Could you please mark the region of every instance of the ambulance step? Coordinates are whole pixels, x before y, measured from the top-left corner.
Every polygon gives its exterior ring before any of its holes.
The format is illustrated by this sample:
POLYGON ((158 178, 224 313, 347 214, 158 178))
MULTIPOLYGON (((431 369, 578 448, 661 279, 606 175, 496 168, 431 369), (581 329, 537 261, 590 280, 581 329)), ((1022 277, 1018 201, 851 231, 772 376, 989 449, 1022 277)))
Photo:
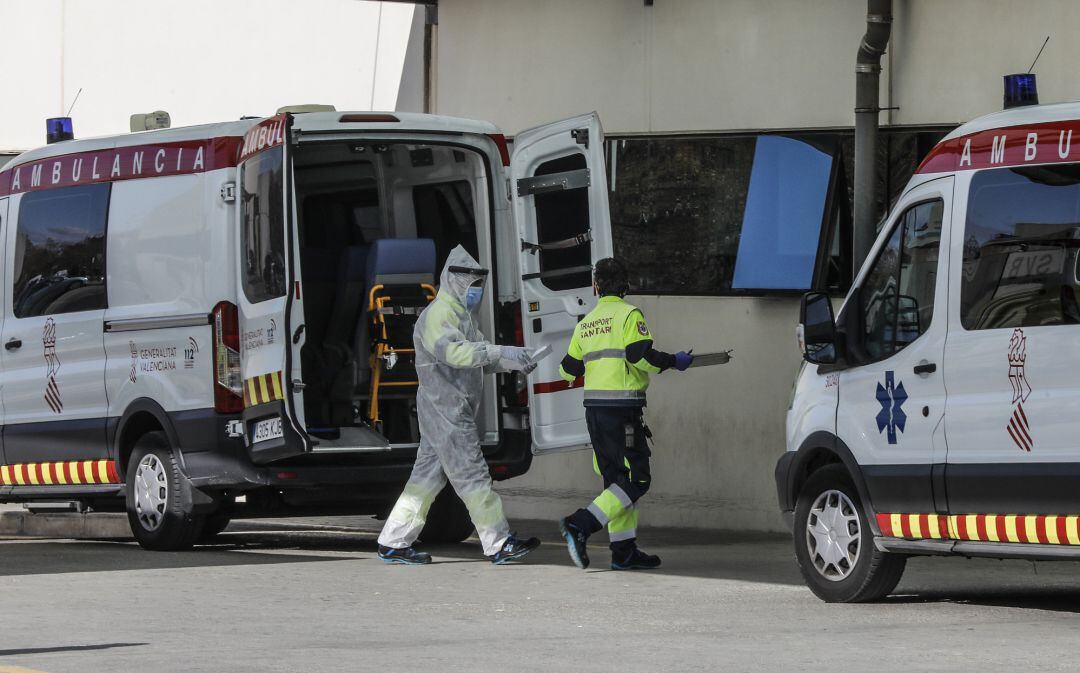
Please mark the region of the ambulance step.
POLYGON ((94 485, 17 485, 0 487, 0 493, 6 500, 15 501, 22 499, 44 499, 50 502, 56 502, 56 497, 76 497, 123 496, 125 487, 123 484, 96 484, 94 485))
POLYGON ((392 450, 389 441, 381 434, 371 428, 360 426, 347 426, 339 428, 340 436, 334 439, 329 439, 320 437, 316 438, 318 444, 312 449, 313 453, 369 452, 382 452, 392 450))
POLYGON ((36 502, 23 504, 23 507, 28 511, 35 514, 42 513, 58 513, 79 512, 84 510, 79 502, 75 501, 61 501, 57 502, 36 502))

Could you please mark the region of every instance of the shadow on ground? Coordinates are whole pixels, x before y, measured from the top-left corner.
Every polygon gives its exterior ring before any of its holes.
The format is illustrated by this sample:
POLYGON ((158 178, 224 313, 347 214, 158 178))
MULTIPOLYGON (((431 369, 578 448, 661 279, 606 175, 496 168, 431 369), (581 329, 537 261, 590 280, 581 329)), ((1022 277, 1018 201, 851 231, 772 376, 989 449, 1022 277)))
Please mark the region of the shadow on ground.
POLYGON ((348 557, 265 553, 250 554, 238 553, 230 546, 198 547, 190 552, 149 552, 141 549, 133 542, 85 541, 21 541, 0 544, 0 576, 40 575, 104 571, 117 571, 220 566, 257 565, 344 560, 348 557))
POLYGON ((43 647, 36 648, 16 649, 0 650, 0 657, 11 656, 75 652, 107 650, 117 648, 123 648, 138 647, 148 645, 148 643, 102 643, 104 644, 69 646, 43 647))
MULTIPOLYGON (((377 537, 381 523, 367 517, 326 520, 270 520, 236 521, 212 543, 201 545, 188 552, 169 553, 144 551, 131 541, 12 541, 0 544, 0 576, 51 574, 81 572, 325 562, 330 561, 382 565, 377 556, 377 537)), ((1033 564, 1021 561, 968 560, 955 558, 913 558, 897 591, 883 603, 902 609, 905 605, 948 603, 1080 613, 1080 563, 1062 562, 1033 564)), ((676 529, 644 529, 639 540, 643 548, 664 558, 661 570, 634 574, 739 581, 795 587, 804 585, 794 560, 790 536, 676 529)), ((521 564, 570 568, 571 564, 556 524, 550 521, 517 521, 520 534, 540 536, 543 545, 521 564)), ((436 564, 463 563, 488 564, 476 538, 460 544, 417 546, 433 554, 436 564)), ((606 538, 600 533, 589 547, 593 563, 587 574, 612 573, 606 538)), ((499 568, 498 572, 513 572, 513 565, 499 568)))
MULTIPOLYGON (((737 580, 801 586, 802 581, 794 562, 789 537, 783 535, 686 529, 643 529, 640 540, 642 548, 663 558, 663 569, 653 572, 664 575, 737 580)), ((242 549, 250 551, 291 549, 313 552, 323 551, 377 553, 377 536, 382 523, 370 519, 354 521, 354 525, 330 530, 312 525, 258 522, 238 522, 218 538, 215 548, 242 549)), ((544 544, 521 563, 572 567, 556 521, 515 521, 520 536, 538 536, 544 544)), ((488 563, 475 536, 462 544, 436 545, 417 543, 417 548, 430 552, 437 563, 456 562, 488 563)), ((589 548, 593 563, 587 572, 611 572, 607 537, 602 533, 596 536, 589 548)))

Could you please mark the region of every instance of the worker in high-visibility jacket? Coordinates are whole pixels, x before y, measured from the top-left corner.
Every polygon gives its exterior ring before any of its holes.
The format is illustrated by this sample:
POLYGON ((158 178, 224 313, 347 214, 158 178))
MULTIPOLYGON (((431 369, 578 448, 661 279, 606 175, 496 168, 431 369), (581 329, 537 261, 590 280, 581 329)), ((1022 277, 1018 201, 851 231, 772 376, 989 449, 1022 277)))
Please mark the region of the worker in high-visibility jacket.
POLYGON ((661 566, 659 557, 642 552, 636 545, 638 514, 637 502, 649 489, 651 479, 649 465, 651 433, 642 418, 650 375, 673 368, 684 372, 694 359, 689 352, 667 353, 654 349, 652 335, 641 311, 622 299, 629 289, 626 268, 613 257, 597 261, 594 270, 594 291, 600 298, 597 306, 576 325, 567 354, 561 363, 560 374, 568 382, 584 375, 584 401, 587 424, 594 452, 594 468, 602 476, 605 489, 592 503, 560 521, 560 530, 567 542, 569 554, 575 565, 583 569, 589 566, 586 544, 587 537, 607 526, 612 554, 611 568, 615 570, 652 569, 661 566))

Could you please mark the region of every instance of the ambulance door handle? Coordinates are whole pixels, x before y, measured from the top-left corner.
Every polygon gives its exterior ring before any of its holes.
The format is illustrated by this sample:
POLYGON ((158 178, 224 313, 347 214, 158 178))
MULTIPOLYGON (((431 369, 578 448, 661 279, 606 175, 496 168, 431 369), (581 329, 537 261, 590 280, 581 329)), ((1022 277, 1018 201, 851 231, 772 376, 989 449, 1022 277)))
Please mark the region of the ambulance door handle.
POLYGON ((928 362, 924 360, 913 367, 914 373, 921 376, 930 374, 936 372, 936 363, 928 362))
POLYGON ((5 349, 10 351, 18 349, 22 346, 22 341, 18 338, 13 338, 8 340, 5 344, 5 349))

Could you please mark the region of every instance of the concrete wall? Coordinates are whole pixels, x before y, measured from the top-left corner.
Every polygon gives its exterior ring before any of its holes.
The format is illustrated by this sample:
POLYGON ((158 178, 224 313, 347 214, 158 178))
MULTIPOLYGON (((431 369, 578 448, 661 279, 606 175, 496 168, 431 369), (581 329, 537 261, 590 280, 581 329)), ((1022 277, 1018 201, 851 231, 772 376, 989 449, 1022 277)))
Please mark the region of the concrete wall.
MULTIPOLYGON (((640 0, 547 0, 442 0, 439 13, 437 112, 491 119, 509 133, 586 110, 598 110, 608 133, 671 133, 780 128, 851 127, 854 123, 854 58, 866 24, 864 0, 658 0, 649 8, 640 0)), ((780 531, 772 469, 784 445, 784 411, 799 360, 794 341, 796 299, 638 297, 662 348, 737 348, 731 365, 655 377, 647 417, 657 435, 653 487, 642 510, 644 523, 780 531)), ((1037 67, 1043 103, 1080 97, 1074 66, 1080 56, 1080 44, 1058 28, 1080 23, 1080 4, 1066 1, 972 0, 896 0, 893 39, 882 77, 882 105, 901 108, 881 115, 883 124, 954 124, 1001 108, 1001 75, 1026 70, 1046 35, 1053 36, 1037 67)), ((586 453, 538 457, 530 474, 500 486, 513 516, 561 516, 590 499, 599 488, 586 453)))
POLYGON ((270 113, 283 104, 328 103, 345 110, 396 109, 419 111, 423 101, 422 58, 423 10, 404 3, 343 0, 189 0, 146 5, 125 0, 4 0, 0 5, 0 30, 7 55, 0 118, 0 150, 24 150, 44 144, 44 119, 65 114, 81 87, 83 91, 72 113, 77 137, 128 132, 129 114, 164 109, 171 113, 175 127, 270 113), (415 30, 415 15, 420 15, 419 31, 415 30))
POLYGON ((701 129, 750 129, 789 126, 824 126, 852 124, 854 55, 865 24, 858 0, 816 0, 812 3, 745 0, 657 0, 652 8, 637 0, 550 0, 540 3, 523 0, 446 0, 440 6, 437 110, 442 113, 490 118, 511 134, 533 125, 583 111, 598 110, 608 132, 656 132, 701 129))
MULTIPOLYGON (((546 0, 443 0, 439 12, 437 111, 492 119, 510 133, 583 110, 598 109, 609 133, 854 126, 854 58, 865 27, 866 3, 862 0, 658 0, 649 8, 640 0, 546 0)), ((955 124, 1001 108, 1001 75, 1026 71, 1047 34, 1052 38, 1037 66, 1042 103, 1080 98, 1074 70, 1080 47, 1062 28, 1080 23, 1080 4, 1066 0, 895 0, 893 37, 882 80, 882 104, 901 108, 882 115, 883 124, 955 124)))
POLYGON ((1076 77, 1075 64, 1080 57, 1080 46, 1067 29, 1080 21, 1080 4, 1066 0, 1041 0, 1036 3, 1013 0, 894 0, 896 27, 892 44, 893 102, 901 108, 890 115, 892 123, 962 122, 1002 108, 1002 75, 1027 71, 1046 36, 1051 38, 1034 70, 1038 77, 1041 103, 1080 100, 1080 81, 1076 77))

